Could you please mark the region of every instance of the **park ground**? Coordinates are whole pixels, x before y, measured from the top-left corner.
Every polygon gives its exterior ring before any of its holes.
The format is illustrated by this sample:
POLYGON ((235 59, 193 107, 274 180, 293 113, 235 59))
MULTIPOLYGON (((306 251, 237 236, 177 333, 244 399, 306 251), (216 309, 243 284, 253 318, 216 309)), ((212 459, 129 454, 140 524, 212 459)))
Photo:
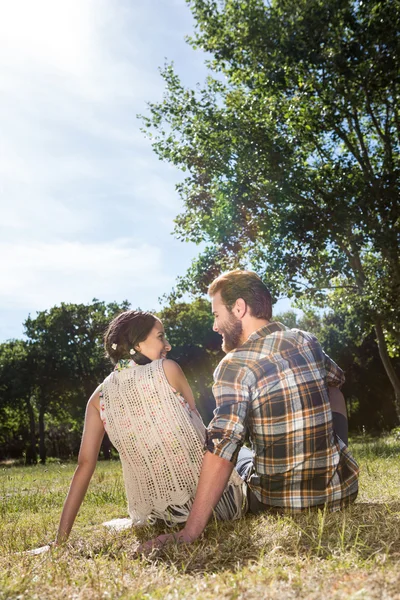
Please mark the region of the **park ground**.
POLYGON ((325 514, 321 511, 292 517, 250 516, 232 523, 211 522, 202 538, 191 546, 171 546, 145 557, 136 556, 137 543, 161 532, 162 528, 151 527, 112 533, 100 525, 104 521, 127 515, 120 463, 116 461, 99 463, 68 544, 41 555, 32 556, 24 552, 54 539, 59 516, 75 464, 53 462, 46 466, 25 467, 8 464, 0 464, 0 600, 93 599, 243 599, 248 600, 275 599, 400 599, 400 441, 392 437, 373 439, 363 436, 353 440, 353 451, 361 466, 360 493, 355 505, 341 513, 325 514))

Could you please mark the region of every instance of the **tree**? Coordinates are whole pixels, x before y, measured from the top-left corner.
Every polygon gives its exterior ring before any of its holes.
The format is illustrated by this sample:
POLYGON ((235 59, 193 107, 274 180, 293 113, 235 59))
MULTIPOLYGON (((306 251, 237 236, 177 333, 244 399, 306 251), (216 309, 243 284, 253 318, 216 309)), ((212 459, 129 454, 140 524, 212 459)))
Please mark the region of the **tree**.
POLYGON ((23 441, 27 438, 24 433, 28 433, 28 443, 17 444, 19 452, 25 452, 25 459, 27 464, 37 463, 36 438, 36 412, 35 393, 32 375, 33 362, 26 342, 19 340, 13 340, 0 345, 0 408, 1 424, 0 445, 5 449, 15 445, 15 437, 21 437, 23 441))
POLYGON ((180 283, 180 290, 202 290, 223 269, 249 265, 263 275, 274 292, 324 305, 330 302, 329 292, 338 288, 343 305, 356 307, 365 338, 374 327, 381 360, 394 391, 397 415, 400 419, 400 381, 389 354, 398 355, 400 343, 400 266, 399 259, 400 215, 398 199, 400 188, 400 35, 400 0, 271 0, 188 0, 196 22, 196 33, 188 42, 212 55, 208 63, 212 73, 202 90, 185 89, 170 64, 161 72, 168 88, 162 103, 149 105, 150 115, 143 118, 157 155, 189 173, 178 189, 186 209, 176 220, 176 234, 182 239, 209 244, 180 283))
MULTIPOLYGON (((346 380, 342 389, 347 402, 350 428, 354 431, 366 429, 375 433, 391 429, 396 416, 393 401, 393 392, 379 357, 375 336, 373 331, 367 336, 360 336, 361 327, 355 311, 331 311, 321 314, 309 309, 300 317, 293 311, 276 315, 274 319, 280 321, 289 327, 295 327, 313 333, 317 337, 325 351, 345 372, 346 380)), ((399 367, 400 361, 396 358, 395 365, 399 367)))
POLYGON ((210 303, 203 298, 195 300, 191 303, 179 302, 171 295, 169 299, 169 305, 165 306, 158 314, 164 325, 167 338, 173 348, 168 357, 179 362, 193 390, 198 407, 206 423, 210 420, 215 404, 211 389, 213 381, 212 373, 223 356, 221 348, 221 337, 213 331, 213 319, 210 303))
POLYGON ((46 459, 45 428, 45 414, 55 416, 67 413, 73 420, 78 419, 82 421, 87 399, 109 371, 102 344, 103 334, 108 324, 116 314, 130 307, 126 301, 120 305, 116 303, 106 304, 95 299, 91 304, 62 304, 45 311, 38 312, 36 318, 28 317, 24 324, 26 334, 29 340, 28 345, 32 368, 30 372, 31 385, 34 389, 38 414, 39 438, 39 453, 42 464, 46 459))

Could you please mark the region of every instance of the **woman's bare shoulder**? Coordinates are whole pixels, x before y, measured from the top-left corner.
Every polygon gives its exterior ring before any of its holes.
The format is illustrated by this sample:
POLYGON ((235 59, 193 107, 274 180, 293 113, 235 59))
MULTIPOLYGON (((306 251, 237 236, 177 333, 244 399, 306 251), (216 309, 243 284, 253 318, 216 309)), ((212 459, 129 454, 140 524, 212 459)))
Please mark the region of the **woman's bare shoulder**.
POLYGON ((166 375, 178 375, 182 374, 182 370, 178 363, 171 359, 164 359, 162 363, 163 368, 166 375))
POLYGON ((181 368, 177 362, 171 359, 167 358, 163 359, 163 367, 166 368, 173 370, 174 369, 180 371, 181 371, 181 368))
POLYGON ((183 371, 179 365, 174 361, 170 359, 164 359, 163 362, 164 372, 168 382, 173 388, 181 394, 189 405, 192 410, 196 409, 195 408, 195 403, 192 391, 183 371))

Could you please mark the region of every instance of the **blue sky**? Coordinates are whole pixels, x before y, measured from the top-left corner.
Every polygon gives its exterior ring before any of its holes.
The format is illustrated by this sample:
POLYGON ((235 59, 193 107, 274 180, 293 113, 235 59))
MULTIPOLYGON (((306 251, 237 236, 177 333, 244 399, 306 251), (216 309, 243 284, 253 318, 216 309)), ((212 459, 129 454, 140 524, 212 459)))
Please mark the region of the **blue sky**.
POLYGON ((159 307, 158 297, 172 289, 177 276, 183 274, 198 251, 194 244, 183 244, 172 236, 173 220, 182 207, 174 186, 183 176, 175 168, 159 161, 140 130, 141 124, 135 115, 146 111, 146 102, 161 100, 164 87, 157 68, 172 60, 184 83, 191 86, 205 79, 204 55, 187 45, 183 37, 193 32, 193 18, 184 0, 11 0, 0 0, 0 113, 1 129, 0 152, 0 341, 23 335, 22 321, 29 315, 62 302, 89 302, 95 297, 105 301, 128 299, 135 308, 154 309, 159 307))

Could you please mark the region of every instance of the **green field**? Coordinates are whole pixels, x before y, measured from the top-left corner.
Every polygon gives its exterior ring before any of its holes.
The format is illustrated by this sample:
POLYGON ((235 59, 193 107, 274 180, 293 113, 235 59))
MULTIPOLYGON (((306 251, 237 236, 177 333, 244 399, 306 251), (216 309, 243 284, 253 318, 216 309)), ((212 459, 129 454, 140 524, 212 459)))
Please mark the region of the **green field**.
POLYGON ((376 440, 361 438, 353 442, 354 453, 361 464, 361 490, 356 504, 342 513, 326 514, 322 512, 305 514, 296 517, 250 516, 233 523, 211 522, 203 538, 190 546, 171 546, 145 557, 135 556, 138 542, 161 532, 161 527, 110 533, 100 524, 105 520, 126 516, 126 504, 119 462, 100 462, 67 545, 38 556, 26 555, 23 551, 46 543, 54 539, 61 509, 74 468, 72 463, 30 467, 0 465, 0 550, 0 599, 114 599, 184 598, 213 599, 311 598, 355 598, 400 598, 400 442, 390 438, 376 440))

